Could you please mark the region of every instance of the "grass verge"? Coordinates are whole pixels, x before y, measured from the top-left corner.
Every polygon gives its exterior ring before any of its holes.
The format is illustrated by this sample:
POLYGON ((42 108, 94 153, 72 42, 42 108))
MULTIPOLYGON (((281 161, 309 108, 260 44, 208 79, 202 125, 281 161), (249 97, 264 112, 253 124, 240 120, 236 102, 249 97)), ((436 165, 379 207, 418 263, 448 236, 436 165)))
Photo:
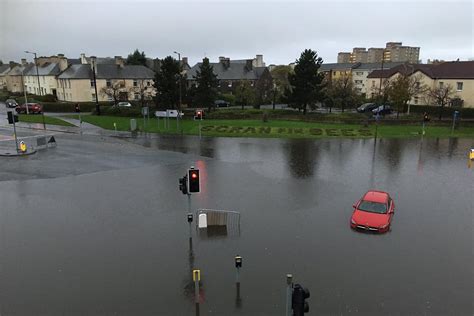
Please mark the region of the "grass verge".
MULTIPOLYGON (((19 122, 32 123, 43 123, 43 115, 31 114, 28 115, 24 114, 20 114, 19 117, 19 122)), ((53 125, 66 126, 75 126, 65 121, 55 117, 45 116, 44 115, 44 120, 45 124, 53 125)))
MULTIPOLYGON (((410 125, 371 125, 367 126, 355 124, 341 124, 274 120, 264 123, 259 120, 202 120, 201 125, 201 132, 203 136, 250 137, 291 138, 369 138, 374 136, 395 138, 418 137, 422 134, 422 126, 410 125)), ((169 119, 169 128, 165 128, 163 119, 150 118, 145 129, 143 118, 136 118, 139 130, 153 133, 172 134, 199 135, 199 122, 191 120, 181 120, 179 130, 175 119, 169 119)), ((107 129, 113 130, 126 131, 130 130, 130 118, 126 117, 86 115, 82 117, 83 121, 107 129)), ((432 126, 428 124, 425 128, 425 137, 474 137, 474 127, 461 127, 452 132, 450 127, 444 126, 432 126)), ((78 118, 74 114, 71 118, 78 118)))

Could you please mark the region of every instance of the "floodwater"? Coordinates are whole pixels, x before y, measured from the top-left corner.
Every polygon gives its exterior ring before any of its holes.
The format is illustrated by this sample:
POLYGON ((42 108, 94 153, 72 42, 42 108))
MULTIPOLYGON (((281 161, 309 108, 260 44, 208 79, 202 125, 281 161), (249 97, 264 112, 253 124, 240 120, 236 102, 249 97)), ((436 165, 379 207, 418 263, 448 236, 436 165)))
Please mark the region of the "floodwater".
MULTIPOLYGON (((295 281, 310 289, 310 315, 472 315, 474 286, 473 224, 474 202, 474 169, 467 168, 467 153, 474 145, 473 139, 377 140, 297 140, 222 138, 165 137, 138 141, 142 146, 124 147, 108 156, 102 150, 100 166, 112 161, 106 168, 68 175, 0 182, 0 315, 196 315, 191 269, 201 269, 200 315, 285 315, 286 273, 292 273, 295 281), (188 200, 178 189, 178 180, 192 164, 201 170, 202 192, 191 197, 191 209, 206 208, 241 212, 240 227, 228 227, 228 235, 202 236, 193 227, 191 243, 186 219, 188 200), (397 203, 391 231, 383 236, 352 231, 349 224, 353 203, 371 188, 388 191, 397 203), (236 297, 234 257, 237 253, 243 257, 240 298, 236 297)), ((41 159, 42 152, 21 164, 38 163, 52 170, 57 166, 80 163, 73 158, 41 159)), ((94 164, 94 153, 89 153, 87 163, 94 164)))

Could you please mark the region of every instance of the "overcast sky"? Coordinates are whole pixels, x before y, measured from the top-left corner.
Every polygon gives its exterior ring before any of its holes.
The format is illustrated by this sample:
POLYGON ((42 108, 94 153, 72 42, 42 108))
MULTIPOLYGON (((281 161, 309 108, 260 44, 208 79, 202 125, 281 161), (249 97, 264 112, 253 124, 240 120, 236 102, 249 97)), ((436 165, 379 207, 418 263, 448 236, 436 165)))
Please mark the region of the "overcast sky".
POLYGON ((99 56, 126 56, 136 48, 145 52, 148 57, 164 57, 178 51, 184 56, 188 56, 191 66, 206 56, 215 62, 220 55, 236 59, 250 58, 262 53, 267 64, 287 64, 294 61, 305 47, 313 49, 327 62, 336 62, 338 51, 351 51, 353 47, 384 47, 387 41, 402 41, 404 45, 421 47, 420 56, 424 63, 429 58, 449 60, 473 58, 473 1, 430 1, 426 0, 396 1, 368 0, 362 1, 248 1, 134 1, 28 0, 0 0, 0 58, 3 62, 28 57, 23 50, 34 50, 40 55, 50 55, 62 53, 71 58, 77 58, 82 53, 99 56))

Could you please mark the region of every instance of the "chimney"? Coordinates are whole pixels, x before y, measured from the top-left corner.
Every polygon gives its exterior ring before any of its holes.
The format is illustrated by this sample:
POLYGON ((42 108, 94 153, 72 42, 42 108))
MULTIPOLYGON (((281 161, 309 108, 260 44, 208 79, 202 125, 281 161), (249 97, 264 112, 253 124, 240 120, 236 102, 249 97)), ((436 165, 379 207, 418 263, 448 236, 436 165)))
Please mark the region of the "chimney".
POLYGON ((59 67, 61 72, 65 70, 68 66, 68 61, 66 57, 63 56, 65 55, 59 54, 58 53, 59 59, 59 63, 58 61, 59 67))
POLYGON ((184 65, 188 64, 188 57, 182 57, 182 65, 184 65))
POLYGON ((226 58, 223 56, 219 56, 219 62, 223 62, 226 58))
POLYGON ((80 56, 80 63, 82 64, 86 64, 88 63, 86 57, 85 58, 85 53, 81 53, 80 56))
POLYGON ((94 70, 95 74, 96 76, 97 74, 97 69, 96 56, 90 56, 91 69, 94 70))
POLYGON ((115 56, 114 55, 115 63, 118 67, 123 68, 124 66, 124 61, 121 56, 115 56))
POLYGON ((25 58, 22 58, 21 61, 21 65, 23 65, 23 66, 27 64, 27 62, 25 58))
POLYGON ((220 63, 222 63, 225 69, 229 68, 230 66, 230 58, 223 57, 221 60, 221 57, 219 57, 220 63))
POLYGON ((247 61, 246 59, 246 63, 245 70, 247 71, 251 71, 253 68, 253 61, 252 59, 248 59, 247 61))
POLYGON ((255 67, 264 67, 265 65, 265 63, 263 61, 263 55, 259 54, 257 54, 256 57, 256 62, 255 67))

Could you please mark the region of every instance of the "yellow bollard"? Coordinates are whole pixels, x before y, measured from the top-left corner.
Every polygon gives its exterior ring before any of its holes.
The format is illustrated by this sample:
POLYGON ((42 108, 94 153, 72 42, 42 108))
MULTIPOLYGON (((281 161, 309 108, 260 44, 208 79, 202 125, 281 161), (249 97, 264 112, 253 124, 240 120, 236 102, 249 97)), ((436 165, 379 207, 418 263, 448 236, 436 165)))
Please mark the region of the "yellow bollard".
POLYGON ((27 151, 27 146, 25 142, 23 141, 21 141, 20 144, 20 151, 24 153, 27 151))

